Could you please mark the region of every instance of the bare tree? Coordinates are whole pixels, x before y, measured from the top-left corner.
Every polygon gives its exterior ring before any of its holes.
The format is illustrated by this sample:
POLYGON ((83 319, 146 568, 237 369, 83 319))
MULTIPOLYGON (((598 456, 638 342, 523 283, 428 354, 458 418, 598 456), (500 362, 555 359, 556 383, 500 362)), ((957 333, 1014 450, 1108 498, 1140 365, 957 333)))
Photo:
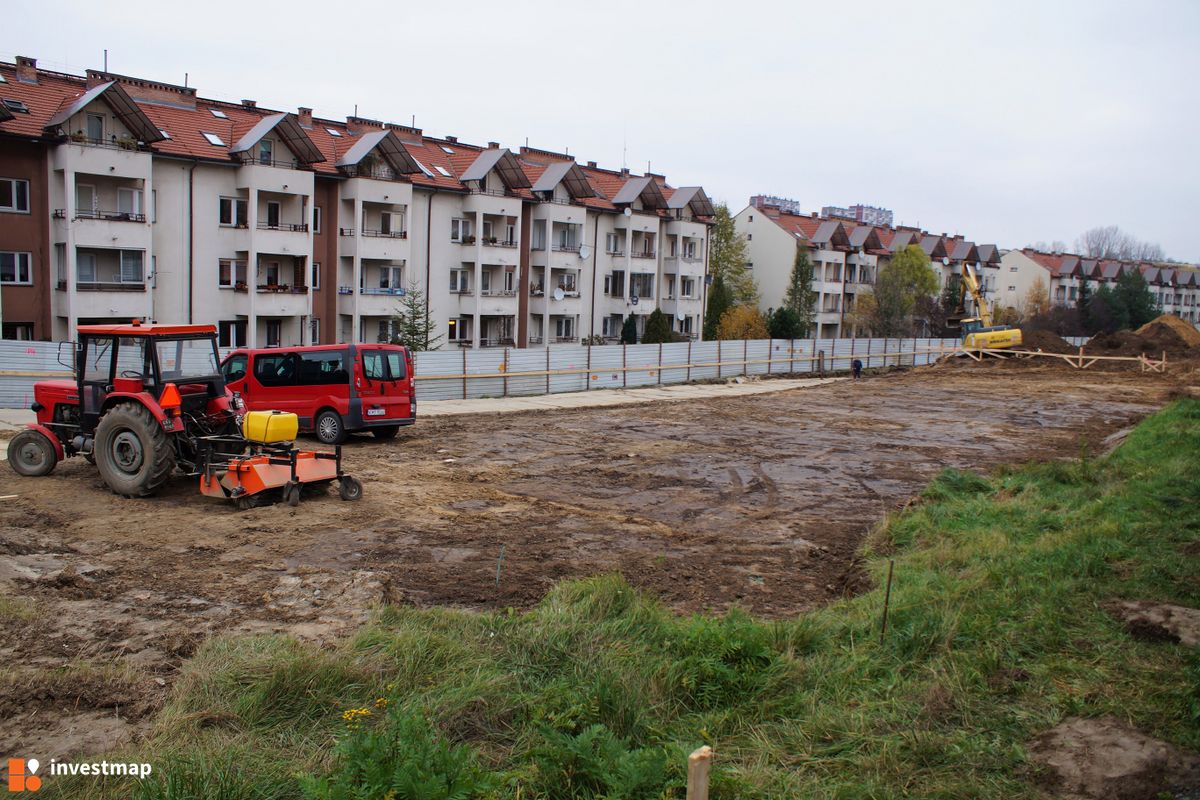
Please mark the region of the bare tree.
POLYGON ((1156 243, 1142 241, 1131 235, 1123 232, 1116 224, 1088 229, 1076 240, 1075 247, 1084 257, 1103 259, 1160 261, 1166 257, 1162 247, 1156 243))
POLYGON ((1026 246, 1039 252, 1048 253, 1064 253, 1067 249, 1066 243, 1060 240, 1055 240, 1049 243, 1040 240, 1036 242, 1026 246))

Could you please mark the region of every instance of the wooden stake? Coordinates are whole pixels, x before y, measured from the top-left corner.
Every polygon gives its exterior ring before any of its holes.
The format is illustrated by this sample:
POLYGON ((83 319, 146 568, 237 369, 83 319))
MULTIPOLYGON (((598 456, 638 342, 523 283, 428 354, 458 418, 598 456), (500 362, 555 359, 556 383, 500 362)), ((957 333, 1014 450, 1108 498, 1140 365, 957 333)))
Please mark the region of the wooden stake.
POLYGON ((695 750, 688 758, 688 772, 686 800, 709 800, 709 783, 711 764, 713 757, 712 748, 706 745, 695 750))
POLYGON ((892 584, 894 565, 894 560, 889 560, 889 568, 885 596, 885 602, 882 619, 880 638, 880 645, 883 643, 887 625, 890 602, 890 595, 892 584))

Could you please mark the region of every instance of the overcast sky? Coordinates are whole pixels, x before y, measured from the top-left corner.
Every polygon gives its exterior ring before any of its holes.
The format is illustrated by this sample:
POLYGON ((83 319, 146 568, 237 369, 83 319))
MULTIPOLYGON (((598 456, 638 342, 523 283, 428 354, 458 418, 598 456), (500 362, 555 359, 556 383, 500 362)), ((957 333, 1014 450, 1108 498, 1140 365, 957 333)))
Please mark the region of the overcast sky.
POLYGON ((1009 247, 1058 238, 1070 244, 1086 228, 1110 223, 1163 246, 1173 258, 1200 262, 1200 87, 1200 2, 1055 1, 802 3, 798 2, 546 2, 366 3, 295 0, 259 12, 260 5, 155 3, 126 7, 106 3, 6 0, 0 58, 31 55, 44 67, 73 72, 102 67, 106 47, 112 72, 195 86, 202 96, 234 101, 249 97, 270 108, 314 107, 316 115, 338 119, 351 114, 421 126, 428 134, 563 151, 608 167, 665 173, 672 185, 700 184, 737 212, 755 192, 799 199, 805 211, 860 202, 893 208, 897 221, 1009 247))

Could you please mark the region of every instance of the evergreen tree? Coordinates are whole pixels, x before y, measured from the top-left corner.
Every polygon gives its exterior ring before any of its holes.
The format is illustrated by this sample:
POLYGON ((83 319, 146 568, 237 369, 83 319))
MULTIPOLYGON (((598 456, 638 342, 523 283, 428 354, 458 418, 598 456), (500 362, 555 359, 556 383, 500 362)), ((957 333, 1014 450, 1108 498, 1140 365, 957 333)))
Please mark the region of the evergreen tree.
POLYGON ((1110 332, 1129 327, 1130 323, 1128 311, 1124 304, 1109 285, 1103 284, 1091 297, 1088 308, 1089 328, 1085 329, 1090 334, 1105 332, 1110 332))
POLYGON ((768 317, 768 328, 771 338, 782 339, 802 339, 807 335, 807 330, 799 314, 789 306, 785 305, 775 310, 768 317))
POLYGON ((1093 295, 1090 283, 1086 276, 1082 276, 1080 282, 1077 298, 1076 306, 1078 310, 1078 315, 1079 323, 1085 331, 1090 328, 1089 319, 1089 309, 1093 295))
POLYGON ((709 288, 706 313, 704 322, 703 335, 705 340, 715 340, 717 336, 717 331, 721 318, 728 309, 734 305, 733 297, 721 274, 716 274, 709 288))
POLYGON ((661 343, 672 342, 674 338, 669 319, 662 311, 656 308, 647 318, 642 338, 642 343, 661 343))
POLYGON ((400 300, 400 305, 392 319, 392 332, 390 343, 403 345, 411 351, 426 351, 436 348, 443 336, 434 334, 435 325, 429 311, 429 307, 424 295, 414 283, 410 282, 400 300))
POLYGON ((1151 321, 1159 315, 1159 308, 1144 277, 1138 269, 1131 269, 1119 275, 1113 290, 1114 298, 1124 307, 1129 327, 1135 329, 1151 321))
POLYGON ((710 252, 709 267, 711 275, 722 277, 736 304, 756 305, 758 301, 758 288, 753 276, 747 268, 746 238, 736 232, 733 218, 726 204, 721 204, 716 207, 715 221, 710 236, 710 252))
POLYGON ((794 337, 777 337, 780 338, 805 338, 813 326, 818 293, 812 288, 813 276, 813 269, 806 247, 798 246, 785 296, 784 306, 797 314, 800 325, 800 333, 794 337))
POLYGON ((626 317, 622 327, 620 339, 622 344, 637 344, 637 328, 635 315, 631 314, 626 317))

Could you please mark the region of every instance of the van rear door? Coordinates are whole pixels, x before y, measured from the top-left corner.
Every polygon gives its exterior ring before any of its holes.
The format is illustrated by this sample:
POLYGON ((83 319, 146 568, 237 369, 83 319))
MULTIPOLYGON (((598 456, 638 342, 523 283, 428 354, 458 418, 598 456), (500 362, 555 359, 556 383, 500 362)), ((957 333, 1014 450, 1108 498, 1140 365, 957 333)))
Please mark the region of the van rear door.
POLYGON ((410 417, 410 397, 407 364, 402 350, 395 349, 360 347, 363 382, 361 392, 363 422, 368 426, 385 421, 399 421, 410 417))

